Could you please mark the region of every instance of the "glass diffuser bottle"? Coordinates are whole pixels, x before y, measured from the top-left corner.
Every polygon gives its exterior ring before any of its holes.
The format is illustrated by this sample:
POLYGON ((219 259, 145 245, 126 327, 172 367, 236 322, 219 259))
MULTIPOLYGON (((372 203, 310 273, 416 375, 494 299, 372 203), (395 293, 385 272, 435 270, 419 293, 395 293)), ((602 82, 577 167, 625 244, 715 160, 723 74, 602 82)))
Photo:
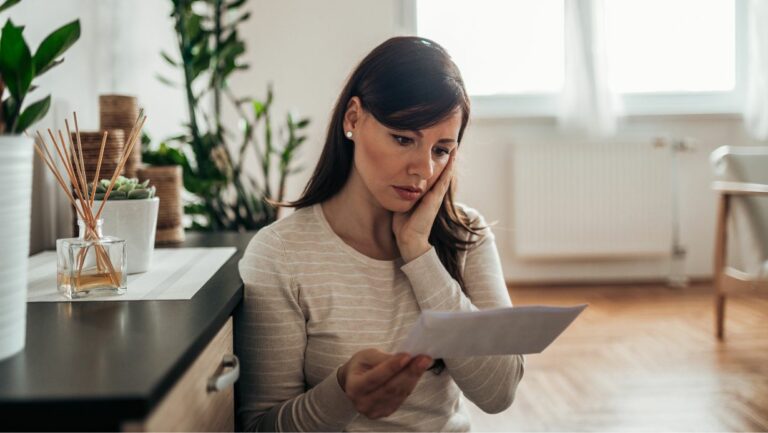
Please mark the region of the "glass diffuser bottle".
POLYGON ((125 241, 111 236, 103 236, 102 231, 103 219, 96 220, 95 227, 89 227, 87 223, 80 219, 78 220, 79 238, 57 239, 57 286, 59 291, 68 298, 72 299, 95 296, 101 296, 120 295, 125 293, 127 288, 125 241))
POLYGON ((57 288, 66 297, 72 299, 93 296, 123 295, 127 288, 125 240, 103 235, 101 215, 105 205, 137 142, 146 119, 141 109, 125 144, 117 153, 112 149, 108 152, 110 164, 105 166, 106 179, 100 178, 109 131, 102 131, 101 143, 98 152, 84 152, 76 113, 74 113, 74 134, 70 129, 68 121, 64 120, 70 139, 68 145, 61 130, 56 134, 49 130, 51 145, 47 144, 42 134, 38 131, 34 150, 53 175, 79 216, 79 238, 57 239, 57 288), (97 186, 106 180, 106 186, 98 209, 94 208, 97 186), (95 171, 91 171, 95 162, 95 171))

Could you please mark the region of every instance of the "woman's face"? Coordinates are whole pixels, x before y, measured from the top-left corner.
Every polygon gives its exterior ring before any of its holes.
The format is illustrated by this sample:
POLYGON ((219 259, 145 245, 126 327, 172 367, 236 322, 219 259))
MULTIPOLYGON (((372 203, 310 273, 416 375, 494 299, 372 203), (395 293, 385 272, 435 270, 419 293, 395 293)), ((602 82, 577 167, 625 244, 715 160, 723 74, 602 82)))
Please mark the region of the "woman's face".
POLYGON ((416 131, 391 129, 378 122, 371 114, 361 109, 358 97, 354 97, 350 102, 344 121, 345 131, 352 131, 355 149, 354 158, 353 176, 357 175, 379 205, 390 211, 397 212, 408 212, 428 190, 433 186, 448 163, 450 153, 457 150, 459 133, 461 126, 461 113, 458 109, 450 116, 434 126, 416 131))

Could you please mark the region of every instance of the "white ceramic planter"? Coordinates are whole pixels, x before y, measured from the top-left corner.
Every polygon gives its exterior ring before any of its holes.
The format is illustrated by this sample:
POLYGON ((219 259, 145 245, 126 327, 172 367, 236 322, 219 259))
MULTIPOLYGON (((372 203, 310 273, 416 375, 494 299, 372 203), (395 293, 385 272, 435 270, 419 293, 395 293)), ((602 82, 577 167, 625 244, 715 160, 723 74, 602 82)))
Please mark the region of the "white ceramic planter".
POLYGON ((27 273, 28 262, 32 181, 34 141, 26 136, 12 136, 0 135, 0 186, 0 204, 0 242, 3 246, 0 250, 0 360, 8 358, 22 350, 25 345, 26 315, 27 273))
MULTIPOLYGON (((131 274, 145 272, 149 269, 154 248, 159 204, 159 198, 155 197, 151 199, 131 200, 108 200, 100 217, 104 220, 102 231, 104 235, 112 236, 126 240, 127 260, 127 273, 131 274)), ((94 201, 94 212, 100 207, 102 201, 94 201)))

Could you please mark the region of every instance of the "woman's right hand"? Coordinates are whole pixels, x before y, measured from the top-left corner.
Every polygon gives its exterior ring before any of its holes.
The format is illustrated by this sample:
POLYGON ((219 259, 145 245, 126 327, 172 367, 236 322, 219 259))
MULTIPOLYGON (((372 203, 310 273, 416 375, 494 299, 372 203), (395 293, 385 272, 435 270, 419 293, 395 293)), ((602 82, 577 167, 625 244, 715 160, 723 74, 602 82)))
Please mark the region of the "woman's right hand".
POLYGON ((392 354, 371 348, 356 352, 338 371, 337 379, 342 388, 353 403, 357 411, 370 419, 376 419, 388 416, 395 412, 411 393, 422 375, 432 363, 430 356, 422 355, 412 357, 406 353, 392 354))

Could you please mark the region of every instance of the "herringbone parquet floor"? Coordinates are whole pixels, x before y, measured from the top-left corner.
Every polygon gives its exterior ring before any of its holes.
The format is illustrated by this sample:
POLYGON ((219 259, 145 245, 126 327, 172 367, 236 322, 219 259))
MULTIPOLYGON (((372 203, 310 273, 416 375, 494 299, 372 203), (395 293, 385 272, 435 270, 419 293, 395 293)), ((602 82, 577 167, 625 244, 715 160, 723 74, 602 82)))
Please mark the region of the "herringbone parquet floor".
POLYGON ((474 431, 768 431, 768 298, 729 298, 726 310, 726 340, 720 343, 714 338, 712 289, 710 285, 699 284, 684 290, 650 285, 603 287, 562 287, 512 288, 510 292, 515 305, 543 304, 554 305, 570 305, 586 302, 591 305, 544 353, 527 357, 525 374, 512 407, 501 414, 487 415, 470 403, 474 431))

